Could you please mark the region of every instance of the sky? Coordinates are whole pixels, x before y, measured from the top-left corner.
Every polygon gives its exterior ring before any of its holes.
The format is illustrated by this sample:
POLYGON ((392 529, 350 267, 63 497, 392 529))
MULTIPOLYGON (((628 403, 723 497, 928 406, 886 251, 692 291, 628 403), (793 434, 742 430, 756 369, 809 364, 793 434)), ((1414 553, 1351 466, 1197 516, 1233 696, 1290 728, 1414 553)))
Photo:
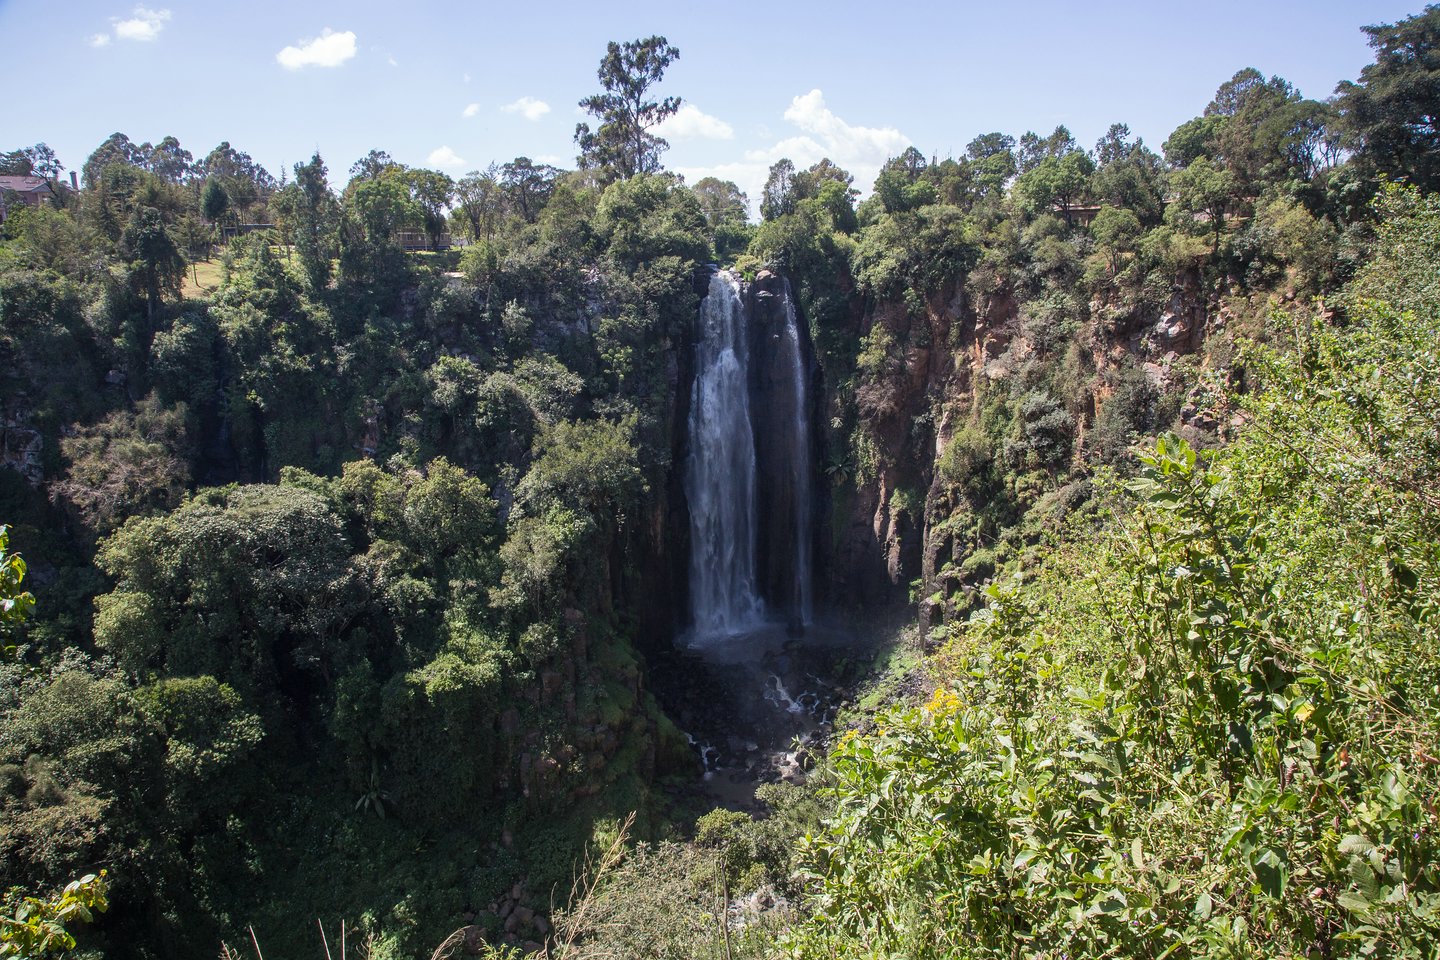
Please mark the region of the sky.
POLYGON ((1361 25, 1399 20, 1421 11, 1424 2, 1297 0, 1010 2, 730 2, 524 3, 345 0, 341 2, 122 0, 0 0, 0 30, 12 105, 0 113, 0 151, 45 141, 74 169, 113 131, 140 143, 173 135, 199 159, 224 139, 277 174, 319 151, 338 186, 355 160, 376 148, 409 165, 435 167, 455 176, 518 156, 572 168, 579 99, 601 90, 595 73, 607 43, 663 34, 681 53, 654 92, 683 98, 685 106, 660 132, 672 143, 663 162, 693 182, 709 174, 733 180, 756 202, 771 162, 787 156, 801 169, 827 155, 867 190, 882 162, 913 144, 928 157, 959 156, 973 136, 990 131, 1047 133, 1063 122, 1083 145, 1092 145, 1113 122, 1123 122, 1157 150, 1174 127, 1203 111, 1219 84, 1247 65, 1287 79, 1308 97, 1323 98, 1373 59, 1361 25))

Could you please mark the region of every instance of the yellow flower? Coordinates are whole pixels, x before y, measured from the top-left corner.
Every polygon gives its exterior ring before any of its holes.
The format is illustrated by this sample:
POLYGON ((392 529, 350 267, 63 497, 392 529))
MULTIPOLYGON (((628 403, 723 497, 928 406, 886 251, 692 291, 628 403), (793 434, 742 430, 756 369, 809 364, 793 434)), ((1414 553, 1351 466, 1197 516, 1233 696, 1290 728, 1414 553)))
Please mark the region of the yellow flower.
POLYGON ((938 687, 923 708, 926 713, 936 717, 948 716, 956 712, 960 706, 959 698, 951 691, 943 687, 938 687))

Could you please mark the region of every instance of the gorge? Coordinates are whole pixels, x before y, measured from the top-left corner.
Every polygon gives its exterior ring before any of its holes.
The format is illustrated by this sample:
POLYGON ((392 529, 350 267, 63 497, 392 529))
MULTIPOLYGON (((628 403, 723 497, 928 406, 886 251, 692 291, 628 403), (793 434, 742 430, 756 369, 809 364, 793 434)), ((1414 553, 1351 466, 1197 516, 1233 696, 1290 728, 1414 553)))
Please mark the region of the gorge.
MULTIPOLYGON (((153 146, 113 133, 66 186, 46 145, 0 154, 0 178, 49 183, 53 197, 22 208, 7 192, 0 253, 0 794, 0 936, 31 900, 108 886, 112 907, 81 939, 87 957, 312 956, 339 924, 342 960, 456 955, 582 957, 1013 957, 1020 942, 1040 956, 1257 956, 1322 954, 1428 956, 1440 908, 1436 823, 1440 605, 1436 345, 1440 173, 1369 149, 1350 124, 1367 77, 1324 103, 1246 67, 1163 143, 1146 143, 1118 122, 1090 149, 1067 130, 982 133, 949 156, 904 144, 876 171, 776 158, 761 195, 659 160, 665 141, 606 92, 573 171, 523 157, 454 179, 371 150, 341 180, 318 153, 275 177, 227 141, 196 162, 172 136, 153 146)), ((678 52, 658 37, 610 47, 599 79, 652 85, 678 52)), ((1440 38, 1440 7, 1406 28, 1440 38)))

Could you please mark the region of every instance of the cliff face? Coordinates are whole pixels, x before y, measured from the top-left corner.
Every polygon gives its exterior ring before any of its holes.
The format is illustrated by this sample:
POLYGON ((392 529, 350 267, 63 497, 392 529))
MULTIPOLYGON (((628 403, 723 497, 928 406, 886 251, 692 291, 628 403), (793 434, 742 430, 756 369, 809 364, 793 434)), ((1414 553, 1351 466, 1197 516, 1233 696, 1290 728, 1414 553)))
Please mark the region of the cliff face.
POLYGON ((852 332, 863 348, 850 389, 832 387, 824 402, 834 425, 854 423, 849 438, 832 429, 830 444, 850 446, 854 479, 841 475, 833 486, 824 561, 831 568, 830 601, 841 606, 920 600, 924 617, 936 619, 959 606, 993 570, 986 551, 1037 510, 1073 494, 1097 458, 1097 424, 1107 424, 1140 390, 1153 408, 1166 406, 1155 399, 1187 388, 1175 371, 1203 347, 1212 307, 1196 275, 1180 275, 1163 309, 1129 309, 1098 301, 1087 305, 1085 321, 1056 347, 1056 331, 1039 321, 1035 306, 1005 286, 974 297, 958 281, 946 285, 919 304, 881 301, 854 310, 852 332), (1026 460, 1022 445, 1049 430, 1056 435, 1051 461, 1026 460), (1052 406, 1036 416, 1031 409, 1041 393, 1052 406), (988 442, 975 446, 975 436, 989 431, 988 442), (1046 381, 1035 371, 1061 371, 1046 381))

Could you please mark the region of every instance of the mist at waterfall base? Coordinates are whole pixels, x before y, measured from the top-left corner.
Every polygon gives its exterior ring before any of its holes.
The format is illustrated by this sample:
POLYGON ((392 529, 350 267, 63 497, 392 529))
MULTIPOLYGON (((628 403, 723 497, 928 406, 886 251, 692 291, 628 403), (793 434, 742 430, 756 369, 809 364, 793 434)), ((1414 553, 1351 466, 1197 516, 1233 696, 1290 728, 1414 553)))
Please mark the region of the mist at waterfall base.
POLYGON ((813 358, 787 283, 770 273, 747 286, 725 271, 715 271, 698 312, 682 483, 690 518, 689 570, 690 624, 676 640, 676 650, 657 691, 697 751, 713 796, 732 806, 745 806, 759 781, 799 778, 803 745, 823 736, 845 691, 831 679, 855 646, 855 634, 817 614, 813 600, 816 452, 812 439, 813 358))

